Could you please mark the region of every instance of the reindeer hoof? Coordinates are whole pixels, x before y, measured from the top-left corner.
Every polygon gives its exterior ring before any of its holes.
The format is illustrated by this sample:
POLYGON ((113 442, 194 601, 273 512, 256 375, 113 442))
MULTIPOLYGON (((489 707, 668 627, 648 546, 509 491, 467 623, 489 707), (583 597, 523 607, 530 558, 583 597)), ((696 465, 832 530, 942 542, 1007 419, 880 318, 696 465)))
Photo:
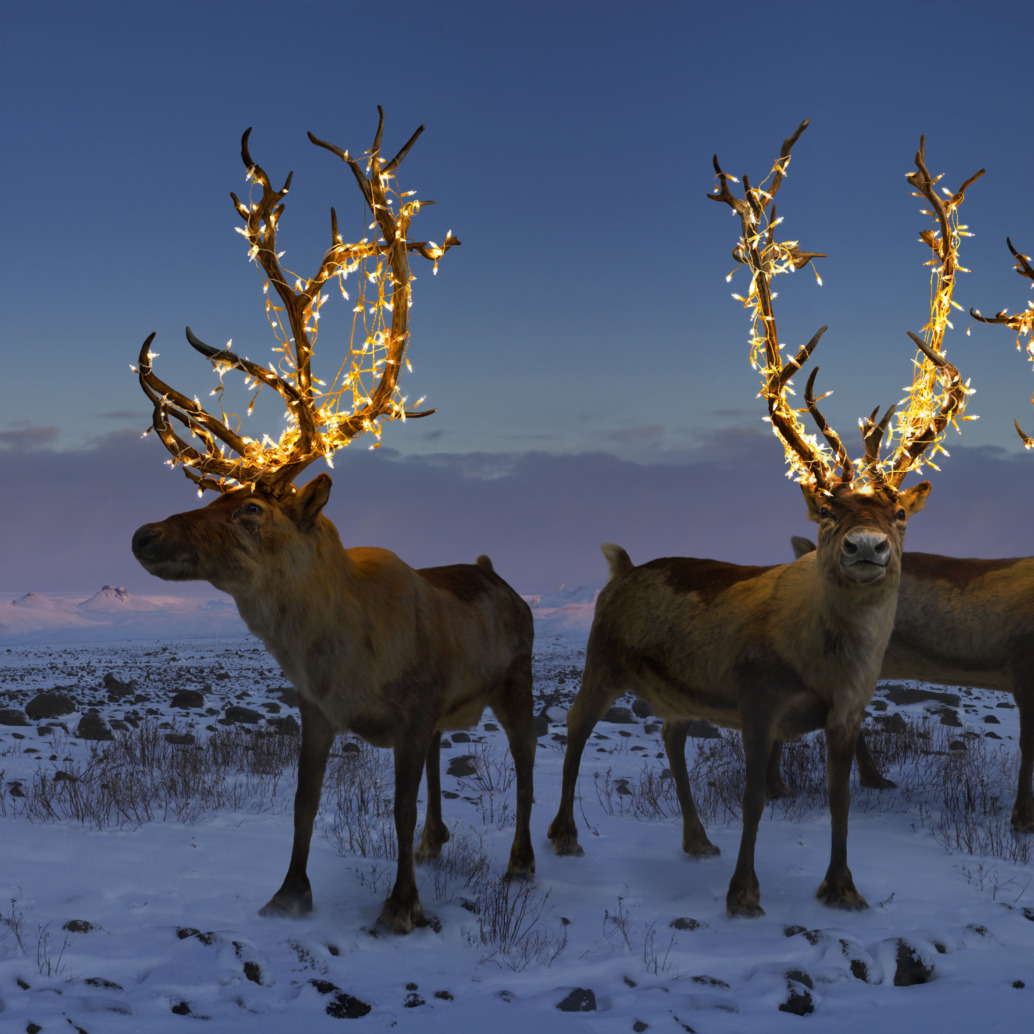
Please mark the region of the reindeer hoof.
POLYGON ((394 933, 400 935, 408 934, 416 927, 428 926, 428 923, 419 900, 409 905, 400 905, 389 898, 377 920, 378 925, 385 925, 394 933))
POLYGON ((747 918, 758 918, 765 915, 764 909, 760 905, 757 899, 750 899, 735 897, 731 895, 727 897, 727 914, 732 917, 747 918))
POLYGON ((860 772, 859 777, 860 785, 866 788, 880 790, 894 789, 898 785, 893 781, 888 779, 878 774, 872 775, 862 775, 860 772))
POLYGON ((578 842, 577 830, 573 822, 562 821, 559 815, 549 827, 548 836, 553 845, 554 853, 558 856, 584 856, 584 851, 578 842))
POLYGON ((562 857, 568 856, 577 857, 584 856, 584 850, 576 839, 558 837, 552 840, 555 855, 562 857))
POLYGON ((299 918, 312 912, 313 908, 311 891, 294 895, 279 892, 259 910, 259 915, 265 917, 299 918))
POLYGON ((683 843, 683 850, 686 854, 698 859, 720 856, 720 849, 715 845, 705 838, 703 842, 683 843))
POLYGON ((860 911, 865 910, 869 907, 866 901, 855 888, 849 874, 846 881, 832 881, 827 878, 820 886, 816 896, 826 906, 848 911, 860 911))

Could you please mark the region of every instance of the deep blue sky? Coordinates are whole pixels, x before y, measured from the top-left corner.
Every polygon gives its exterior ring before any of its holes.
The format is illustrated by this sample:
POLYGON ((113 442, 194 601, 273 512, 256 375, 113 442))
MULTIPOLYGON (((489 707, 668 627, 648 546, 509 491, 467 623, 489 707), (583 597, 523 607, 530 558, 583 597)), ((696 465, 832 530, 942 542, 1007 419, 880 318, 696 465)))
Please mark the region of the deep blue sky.
MULTIPOLYGON (((2 260, 0 475, 24 488, 0 501, 0 591, 94 589, 96 577, 157 591, 123 547, 136 519, 194 506, 195 495, 181 474, 160 476, 165 453, 153 439, 135 443, 150 414, 129 368, 145 335, 157 330, 158 373, 186 393, 208 394, 213 375, 182 339, 187 322, 203 339, 263 358, 273 344, 228 192, 246 193, 238 146, 242 129, 253 125, 252 154, 278 182, 295 170, 279 240, 291 269, 311 272, 327 244, 332 203, 347 237, 361 233, 359 194, 345 167, 306 140, 306 129, 360 154, 372 141, 378 103, 387 111, 385 150, 392 154, 421 122, 428 127, 402 167, 401 185, 438 202, 418 215, 413 234, 438 240, 451 228, 464 243, 444 259, 437 279, 417 265, 407 393, 439 409, 433 418, 385 430, 385 449, 368 460, 337 459, 333 515, 346 541, 391 545, 415 564, 444 562, 486 550, 521 590, 603 576, 599 536, 635 543, 635 560, 669 551, 776 562, 801 506, 765 427, 746 353, 747 321, 725 282, 737 226, 725 208, 707 200, 715 151, 728 172, 761 178, 800 119, 810 117, 779 199, 787 236, 826 253, 820 289, 809 273, 781 280, 777 311, 782 338, 793 346, 830 324, 817 355, 830 418, 850 442, 858 415, 897 399, 910 378, 908 338, 927 321, 928 275, 917 233, 927 226, 904 180, 923 132, 929 167, 953 188, 985 166, 961 212, 976 236, 964 244, 958 301, 987 311, 1024 306, 1030 293, 1014 272, 1003 240, 1034 251, 1034 150, 1024 72, 1034 18, 1028 3, 648 3, 347 2, 343 0, 209 3, 28 3, 7 16, 3 41, 0 175, 7 197, 2 260), (64 559, 25 546, 36 538, 65 544, 64 559), (404 520, 385 500, 409 499, 404 520), (758 503, 759 479, 778 500, 758 503)), ((978 389, 965 441, 1029 482, 1010 420, 1029 424, 1034 374, 1002 328, 975 328, 960 315, 947 352, 978 389)), ((936 491, 909 542, 975 554, 1030 549, 964 520, 936 491)))

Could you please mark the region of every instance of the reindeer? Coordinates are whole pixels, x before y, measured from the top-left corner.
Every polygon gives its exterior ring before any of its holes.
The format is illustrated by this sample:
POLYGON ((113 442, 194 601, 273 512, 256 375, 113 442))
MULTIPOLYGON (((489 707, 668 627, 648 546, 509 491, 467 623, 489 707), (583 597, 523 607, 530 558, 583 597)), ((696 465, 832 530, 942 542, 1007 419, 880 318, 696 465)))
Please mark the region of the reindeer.
POLYGON ((261 639, 298 691, 302 727, 291 858, 282 885, 260 912, 264 915, 302 916, 313 908, 306 863, 326 765, 336 733, 349 731, 394 752, 398 876, 378 920, 400 934, 426 922, 414 877, 414 863, 436 858, 450 835, 441 816, 439 758, 442 731, 471 727, 489 705, 506 731, 517 775, 516 829, 506 875, 531 876, 535 865, 530 833, 534 752, 531 662, 533 631, 530 609, 482 555, 476 563, 414 570, 387 549, 343 547, 335 527, 322 513, 332 482, 323 472, 299 489, 292 483, 305 467, 369 430, 380 435, 378 420, 428 415, 406 410, 396 385, 409 337, 410 251, 436 262, 457 240, 449 234, 443 245, 407 240, 409 221, 422 204, 390 188, 397 167, 423 129, 422 125, 392 161, 381 160, 382 114, 366 171, 348 153, 309 134, 313 143, 336 154, 351 167, 383 239, 344 245, 332 210, 332 244, 314 278, 296 281, 281 268, 274 238, 291 176, 278 192, 249 154, 247 131, 242 139, 242 160, 263 194, 254 205, 232 196, 252 252, 282 303, 267 302, 271 322, 280 332, 283 374, 205 344, 187 330, 188 341, 220 370, 239 369, 257 386, 271 386, 287 406, 287 429, 279 441, 263 448, 205 410, 158 379, 152 369, 151 334, 142 347, 137 369, 142 388, 153 404, 153 428, 192 481, 221 495, 206 507, 143 526, 133 535, 133 554, 148 571, 161 579, 203 579, 232 596, 246 625, 261 639), (374 327, 327 391, 317 391, 311 364, 316 318, 327 282, 358 270, 360 285, 376 284, 373 306, 360 299, 357 311, 375 313, 374 327), (418 790, 426 761, 428 793, 426 823, 414 852, 418 790), (186 442, 172 425, 174 419, 204 445, 204 453, 186 442), (352 412, 337 408, 350 392, 352 412))
POLYGON ((636 566, 618 545, 603 544, 611 577, 598 599, 588 643, 583 681, 570 711, 560 806, 548 832, 557 855, 581 854, 573 808, 580 759, 593 726, 621 693, 630 691, 645 699, 665 722, 662 733, 683 813, 683 849, 695 858, 717 855, 694 807, 683 750, 686 722, 697 717, 742 731, 746 761, 742 838, 725 905, 732 916, 762 916, 754 857, 758 826, 764 805, 766 765, 774 742, 820 728, 825 729, 832 836, 830 861, 817 895, 827 905, 850 909, 867 907, 846 864, 850 766, 862 715, 874 691, 881 658, 893 625, 903 541, 908 519, 924 507, 931 485, 925 481, 902 491, 901 481, 962 410, 967 391, 954 367, 939 353, 939 342, 926 343, 913 336, 943 389, 935 407, 917 395, 894 455, 881 463, 878 452, 895 407, 877 421, 878 409, 862 424, 865 453, 860 479, 838 436, 824 420, 813 394, 816 369, 808 380, 804 402, 833 454, 830 458, 802 428, 785 398, 791 376, 808 359, 826 328, 822 328, 793 360, 783 363, 772 307, 771 276, 821 257, 774 241, 775 211, 768 208, 783 178, 792 146, 809 123, 805 122, 784 143, 768 189, 753 189, 744 177, 744 198, 735 198, 715 156, 718 190, 709 197, 729 204, 740 217, 742 236, 733 257, 748 266, 753 281, 745 304, 754 308, 755 354, 759 355, 770 420, 801 483, 810 518, 819 524, 818 551, 791 564, 753 567, 695 558, 661 558, 636 566), (916 421, 920 402, 926 406, 926 423, 916 421))
MULTIPOLYGON (((880 679, 910 679, 1012 693, 1019 712, 1021 760, 1011 822, 1017 832, 1034 833, 1034 594, 1034 557, 999 559, 959 558, 905 551, 894 627, 880 671, 880 679)), ((1012 315, 1003 310, 991 318, 971 308, 971 315, 980 322, 1006 325, 1017 331, 1017 348, 1023 348, 1022 337, 1028 336, 1027 353, 1034 359, 1034 303, 1012 315)), ((863 733, 855 746, 861 784, 885 789, 896 785, 881 774, 870 753, 863 733)), ((787 792, 779 768, 780 744, 775 745, 769 771, 769 794, 787 792)), ((1006 240, 1018 273, 1034 283, 1034 266, 1006 240)), ((799 557, 816 549, 808 538, 793 536, 794 555, 799 557)), ((1034 447, 1034 440, 1013 422, 1026 448, 1034 447)))

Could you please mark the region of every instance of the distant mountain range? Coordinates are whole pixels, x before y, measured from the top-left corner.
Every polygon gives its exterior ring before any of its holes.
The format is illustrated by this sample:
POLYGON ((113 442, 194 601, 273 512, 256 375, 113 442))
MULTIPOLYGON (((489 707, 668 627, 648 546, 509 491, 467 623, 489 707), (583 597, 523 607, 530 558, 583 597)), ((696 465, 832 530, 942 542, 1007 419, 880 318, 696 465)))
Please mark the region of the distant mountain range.
MULTIPOLYGON (((152 597, 134 596, 125 587, 106 585, 88 598, 53 596, 30 592, 7 602, 0 600, 0 639, 22 638, 79 641, 86 639, 163 638, 247 633, 230 597, 202 598, 160 596, 152 597)), ((565 631, 588 630, 599 588, 561 586, 550 593, 524 596, 531 607, 537 623, 565 631)))

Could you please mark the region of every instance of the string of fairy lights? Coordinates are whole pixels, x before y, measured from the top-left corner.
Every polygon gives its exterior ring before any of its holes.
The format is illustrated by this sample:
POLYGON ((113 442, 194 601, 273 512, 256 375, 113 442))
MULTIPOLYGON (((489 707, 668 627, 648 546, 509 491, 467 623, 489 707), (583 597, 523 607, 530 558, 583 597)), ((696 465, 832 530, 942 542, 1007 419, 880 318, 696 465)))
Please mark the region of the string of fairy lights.
MULTIPOLYGON (((761 376, 761 396, 768 405, 768 418, 782 443, 788 466, 787 476, 810 486, 825 486, 837 481, 860 487, 899 486, 905 475, 920 470, 924 462, 937 469, 930 457, 947 452, 942 442, 947 428, 977 417, 963 413, 971 390, 944 356, 944 337, 951 324, 956 273, 967 271, 957 262, 960 239, 971 234, 958 220, 957 210, 968 187, 984 170, 967 180, 957 192, 934 193, 941 176, 931 178, 926 168, 923 142, 916 156, 916 171, 907 175, 914 194, 928 202, 922 211, 934 224, 919 236, 932 250, 930 320, 923 329, 923 340, 911 335, 919 348, 913 361, 913 380, 906 397, 878 421, 876 412, 859 422, 866 449, 865 457, 852 461, 835 433, 825 422, 816 407, 830 392, 813 399, 802 409, 790 404, 793 376, 809 358, 825 328, 792 357, 785 357, 776 331, 771 284, 774 277, 810 266, 819 285, 823 283, 813 262, 824 254, 802 251, 797 240, 776 240, 775 232, 782 222, 773 202, 790 165, 790 149, 808 124, 806 120, 784 144, 780 156, 761 185, 753 188, 744 176, 743 197, 735 197, 728 185, 740 181, 722 171, 715 156, 718 189, 708 197, 729 204, 740 217, 741 235, 733 256, 750 271, 747 293, 732 295, 750 314, 749 353, 751 365, 761 376), (800 417, 811 410, 823 439, 807 430, 800 417), (885 456, 878 457, 879 441, 886 437, 885 456)), ((736 269, 725 278, 730 282, 736 269)))
MULTIPOLYGON (((979 310, 971 308, 970 313, 976 320, 988 324, 1002 324, 1016 331, 1016 346, 1019 351, 1026 351, 1029 359, 1034 363, 1034 300, 1030 300, 1024 310, 1009 315, 1006 310, 1001 310, 993 317, 984 317, 979 310), (1024 337, 1028 339, 1024 345, 1024 337)), ((1007 238, 1007 245, 1015 260, 1014 269, 1020 276, 1030 280, 1034 288, 1034 267, 1031 263, 1030 257, 1019 252, 1013 245, 1011 239, 1007 238)), ((1034 439, 1022 430, 1018 421, 1013 421, 1017 431, 1027 450, 1034 448, 1034 439)))
POLYGON ((406 359, 412 279, 408 257, 414 251, 430 261, 436 274, 440 257, 460 242, 449 230, 442 244, 408 240, 409 223, 424 204, 412 191, 400 192, 395 184, 397 167, 422 131, 421 126, 392 161, 384 162, 379 151, 385 116, 382 109, 373 148, 366 152, 365 168, 346 151, 308 134, 312 143, 329 150, 350 166, 374 219, 367 229, 374 234, 348 244, 339 233, 336 212, 331 208, 332 243, 314 276, 306 279, 281 267, 282 251, 276 251, 276 235, 292 176, 276 191, 262 167, 250 158, 247 130, 241 141, 250 192, 245 202, 230 194, 244 225, 236 228, 248 241, 248 257, 262 273, 265 312, 277 343, 272 352, 279 358, 263 367, 226 349, 211 348, 187 330, 188 341, 212 362, 220 382, 212 392, 219 405, 219 418, 159 380, 152 371, 151 336, 143 345, 137 370, 142 388, 154 404, 153 426, 171 454, 171 465, 180 466, 199 487, 222 491, 238 484, 262 484, 274 491, 290 491, 293 478, 312 461, 323 456, 332 467, 332 453, 370 432, 379 447, 383 421, 429 415, 409 409, 397 382, 406 359), (273 387, 285 404, 285 427, 275 441, 266 433, 260 441, 240 433, 241 418, 223 407, 226 371, 242 371, 250 397, 246 413, 251 414, 263 386, 273 387), (312 360, 322 309, 333 293, 334 280, 342 300, 351 307, 350 344, 329 383, 313 375, 312 360), (204 447, 204 453, 175 433, 173 419, 204 447))

